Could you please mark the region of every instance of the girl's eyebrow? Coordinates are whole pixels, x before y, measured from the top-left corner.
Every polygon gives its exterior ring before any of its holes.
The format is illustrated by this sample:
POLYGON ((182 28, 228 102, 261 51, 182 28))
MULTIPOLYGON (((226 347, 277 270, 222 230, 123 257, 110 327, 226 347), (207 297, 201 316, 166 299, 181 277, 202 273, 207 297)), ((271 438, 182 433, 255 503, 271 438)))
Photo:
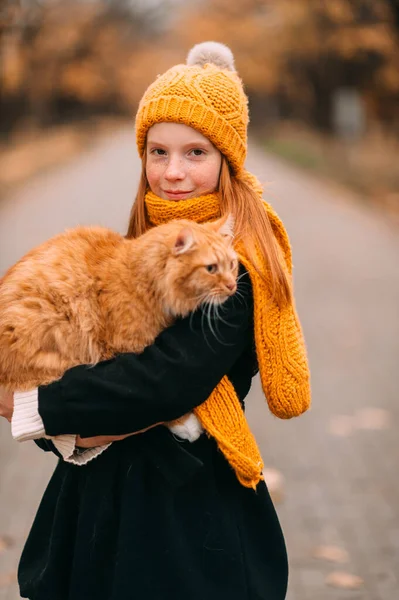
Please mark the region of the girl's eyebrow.
MULTIPOLYGON (((186 143, 182 145, 183 148, 200 147, 209 147, 211 144, 211 142, 207 140, 199 141, 194 141, 186 143)), ((148 145, 162 147, 168 147, 168 145, 154 140, 149 139, 147 142, 148 145)))
POLYGON ((212 144, 206 140, 200 141, 195 141, 184 144, 184 147, 208 147, 212 144))
POLYGON ((151 145, 160 146, 165 146, 165 144, 162 144, 162 143, 155 140, 147 140, 147 144, 151 145))

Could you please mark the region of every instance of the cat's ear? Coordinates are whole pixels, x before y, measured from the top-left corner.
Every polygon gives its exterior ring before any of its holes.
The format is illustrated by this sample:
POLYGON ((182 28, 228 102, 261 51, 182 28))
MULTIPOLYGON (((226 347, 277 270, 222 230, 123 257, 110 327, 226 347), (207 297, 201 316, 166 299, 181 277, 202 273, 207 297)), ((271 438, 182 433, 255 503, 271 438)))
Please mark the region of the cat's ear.
POLYGON ((234 229, 235 221, 234 216, 230 213, 229 213, 223 217, 217 222, 218 226, 217 231, 220 235, 232 238, 234 237, 234 229))
POLYGON ((190 227, 184 227, 179 233, 175 241, 173 249, 173 255, 180 255, 188 251, 193 246, 195 242, 193 233, 190 227))

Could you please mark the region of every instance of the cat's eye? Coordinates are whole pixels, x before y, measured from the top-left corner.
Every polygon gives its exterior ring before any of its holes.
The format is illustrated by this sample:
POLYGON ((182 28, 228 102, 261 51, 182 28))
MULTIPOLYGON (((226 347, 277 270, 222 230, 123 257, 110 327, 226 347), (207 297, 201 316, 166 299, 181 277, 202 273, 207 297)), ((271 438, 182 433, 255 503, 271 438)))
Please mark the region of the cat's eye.
POLYGON ((233 270, 236 266, 236 261, 234 260, 232 260, 230 264, 230 269, 233 270))
POLYGON ((208 272, 212 274, 216 273, 218 268, 217 265, 218 264, 209 264, 211 265, 206 265, 206 267, 205 267, 208 272))

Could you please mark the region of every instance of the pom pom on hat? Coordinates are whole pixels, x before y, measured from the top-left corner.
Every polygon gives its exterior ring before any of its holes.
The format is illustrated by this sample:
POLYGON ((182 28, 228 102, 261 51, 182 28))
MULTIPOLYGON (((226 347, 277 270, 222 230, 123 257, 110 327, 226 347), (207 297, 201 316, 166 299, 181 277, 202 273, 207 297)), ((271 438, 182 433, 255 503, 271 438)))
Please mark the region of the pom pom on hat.
POLYGON ((234 58, 232 51, 226 45, 216 42, 211 41, 198 44, 193 47, 188 54, 186 62, 187 66, 203 66, 206 64, 213 64, 221 69, 226 69, 231 71, 235 71, 234 58))

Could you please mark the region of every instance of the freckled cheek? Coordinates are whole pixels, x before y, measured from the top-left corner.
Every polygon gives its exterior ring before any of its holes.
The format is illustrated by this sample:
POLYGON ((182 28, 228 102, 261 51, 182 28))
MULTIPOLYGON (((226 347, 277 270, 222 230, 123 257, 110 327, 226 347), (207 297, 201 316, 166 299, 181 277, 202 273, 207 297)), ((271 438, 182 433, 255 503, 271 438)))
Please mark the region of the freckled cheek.
POLYGON ((156 165, 147 165, 146 172, 147 179, 149 184, 152 191, 159 186, 162 176, 164 169, 163 167, 156 165))
POLYGON ((219 175, 219 170, 209 166, 205 168, 191 168, 189 172, 190 177, 195 185, 196 188, 202 191, 212 192, 218 187, 219 175))

